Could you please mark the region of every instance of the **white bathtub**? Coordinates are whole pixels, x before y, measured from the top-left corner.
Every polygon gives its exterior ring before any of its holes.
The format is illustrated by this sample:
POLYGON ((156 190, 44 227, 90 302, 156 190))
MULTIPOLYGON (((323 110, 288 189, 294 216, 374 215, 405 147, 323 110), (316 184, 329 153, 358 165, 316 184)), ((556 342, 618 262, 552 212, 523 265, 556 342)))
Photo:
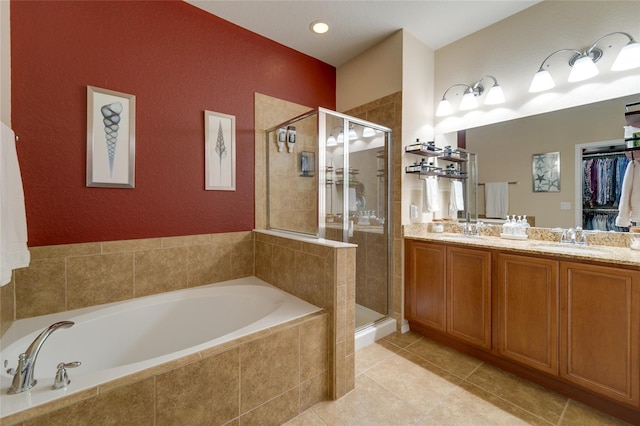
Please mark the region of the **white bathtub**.
POLYGON ((57 321, 66 320, 76 322, 71 328, 55 330, 43 345, 36 362, 35 374, 38 384, 29 391, 14 395, 7 394, 12 378, 3 367, 0 377, 0 416, 6 416, 98 385, 274 326, 319 311, 319 308, 280 290, 255 277, 248 277, 231 281, 103 305, 15 321, 2 338, 1 361, 16 368, 18 357, 44 328, 57 321), (51 390, 58 363, 80 361, 82 366, 67 370, 71 381, 67 389, 51 390))

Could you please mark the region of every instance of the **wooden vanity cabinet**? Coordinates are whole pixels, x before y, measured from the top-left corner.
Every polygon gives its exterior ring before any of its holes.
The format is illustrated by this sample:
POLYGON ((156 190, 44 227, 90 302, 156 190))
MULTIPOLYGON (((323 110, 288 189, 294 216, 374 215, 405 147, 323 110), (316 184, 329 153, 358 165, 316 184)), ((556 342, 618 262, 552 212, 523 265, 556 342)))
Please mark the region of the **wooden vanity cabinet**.
POLYGON ((447 251, 446 297, 447 307, 446 318, 447 316, 446 333, 474 346, 486 349, 491 349, 491 255, 490 251, 448 246, 447 251))
POLYGON ((640 402, 640 272, 611 267, 598 266, 581 263, 560 262, 560 377, 564 379, 608 397, 638 407, 640 402))
POLYGON ((533 257, 500 253, 497 258, 497 351, 501 356, 550 374, 558 375, 558 279, 559 261, 533 257))
POLYGON ((421 326, 444 332, 446 328, 445 307, 445 272, 446 246, 439 244, 435 244, 414 240, 405 240, 405 315, 409 321, 421 326))
POLYGON ((426 327, 449 335, 472 345, 487 349, 491 348, 491 255, 489 251, 449 246, 414 240, 405 240, 405 316, 412 327, 426 327))

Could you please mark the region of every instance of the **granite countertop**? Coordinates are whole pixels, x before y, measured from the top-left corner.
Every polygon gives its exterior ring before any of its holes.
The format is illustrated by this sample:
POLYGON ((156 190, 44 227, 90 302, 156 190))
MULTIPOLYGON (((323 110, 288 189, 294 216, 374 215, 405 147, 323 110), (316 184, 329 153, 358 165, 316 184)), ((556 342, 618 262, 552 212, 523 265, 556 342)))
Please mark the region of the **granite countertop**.
POLYGON ((443 233, 433 232, 431 224, 412 224, 403 227, 403 237, 407 238, 473 247, 499 250, 508 252, 549 256, 562 260, 591 261, 596 261, 600 263, 640 267, 640 251, 629 249, 629 235, 625 233, 594 232, 588 234, 589 245, 585 246, 559 243, 560 232, 546 228, 530 228, 527 240, 512 240, 499 237, 501 227, 491 227, 487 226, 481 230, 481 236, 466 236, 461 233, 461 224, 445 224, 443 233))

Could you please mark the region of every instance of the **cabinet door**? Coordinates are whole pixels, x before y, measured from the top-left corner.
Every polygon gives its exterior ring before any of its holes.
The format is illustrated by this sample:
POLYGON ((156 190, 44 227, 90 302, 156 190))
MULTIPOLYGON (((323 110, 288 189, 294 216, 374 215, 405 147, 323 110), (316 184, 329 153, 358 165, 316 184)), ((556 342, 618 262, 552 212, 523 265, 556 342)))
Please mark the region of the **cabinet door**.
POLYGON ((558 374, 558 261, 506 254, 498 254, 498 280, 497 289, 498 323, 497 350, 502 356, 542 371, 556 375, 558 374))
POLYGON ((406 240, 405 245, 405 314, 408 320, 417 322, 422 325, 430 327, 441 331, 445 331, 445 257, 446 249, 444 245, 431 244, 414 240, 406 240))
POLYGON ((640 272, 610 267, 603 267, 580 263, 561 262, 561 315, 560 340, 561 344, 560 375, 564 379, 619 401, 638 406, 640 400, 639 393, 640 373, 639 369, 640 321, 640 272))
POLYGON ((491 349, 491 256, 490 251, 449 246, 447 250, 447 333, 470 344, 483 348, 491 349))

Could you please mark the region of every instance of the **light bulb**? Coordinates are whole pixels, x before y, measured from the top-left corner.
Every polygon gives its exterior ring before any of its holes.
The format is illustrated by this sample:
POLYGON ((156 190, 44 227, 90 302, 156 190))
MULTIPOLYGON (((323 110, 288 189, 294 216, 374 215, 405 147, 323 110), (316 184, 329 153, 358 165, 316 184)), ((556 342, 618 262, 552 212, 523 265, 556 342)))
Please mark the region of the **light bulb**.
POLYGON ((478 104, 474 94, 473 91, 467 91, 463 96, 463 97, 460 104, 460 110, 463 111, 470 110, 476 108, 477 108, 478 104))
POLYGON ((436 116, 444 116, 452 114, 453 110, 451 104, 448 100, 444 99, 442 99, 439 104, 436 111, 436 116))
POLYGON ((600 72, 590 56, 586 55, 581 55, 574 63, 568 78, 568 82, 577 82, 581 81, 586 80, 593 77, 600 72))
POLYGON ((611 68, 612 71, 621 71, 635 68, 640 67, 640 43, 632 41, 623 47, 618 54, 611 68))
POLYGON ((497 84, 492 86, 487 95, 484 104, 489 105, 494 105, 504 103, 505 99, 502 87, 497 84))
POLYGON ((541 68, 534 76, 529 89, 529 92, 534 93, 544 91, 552 88, 556 85, 549 72, 541 68))

